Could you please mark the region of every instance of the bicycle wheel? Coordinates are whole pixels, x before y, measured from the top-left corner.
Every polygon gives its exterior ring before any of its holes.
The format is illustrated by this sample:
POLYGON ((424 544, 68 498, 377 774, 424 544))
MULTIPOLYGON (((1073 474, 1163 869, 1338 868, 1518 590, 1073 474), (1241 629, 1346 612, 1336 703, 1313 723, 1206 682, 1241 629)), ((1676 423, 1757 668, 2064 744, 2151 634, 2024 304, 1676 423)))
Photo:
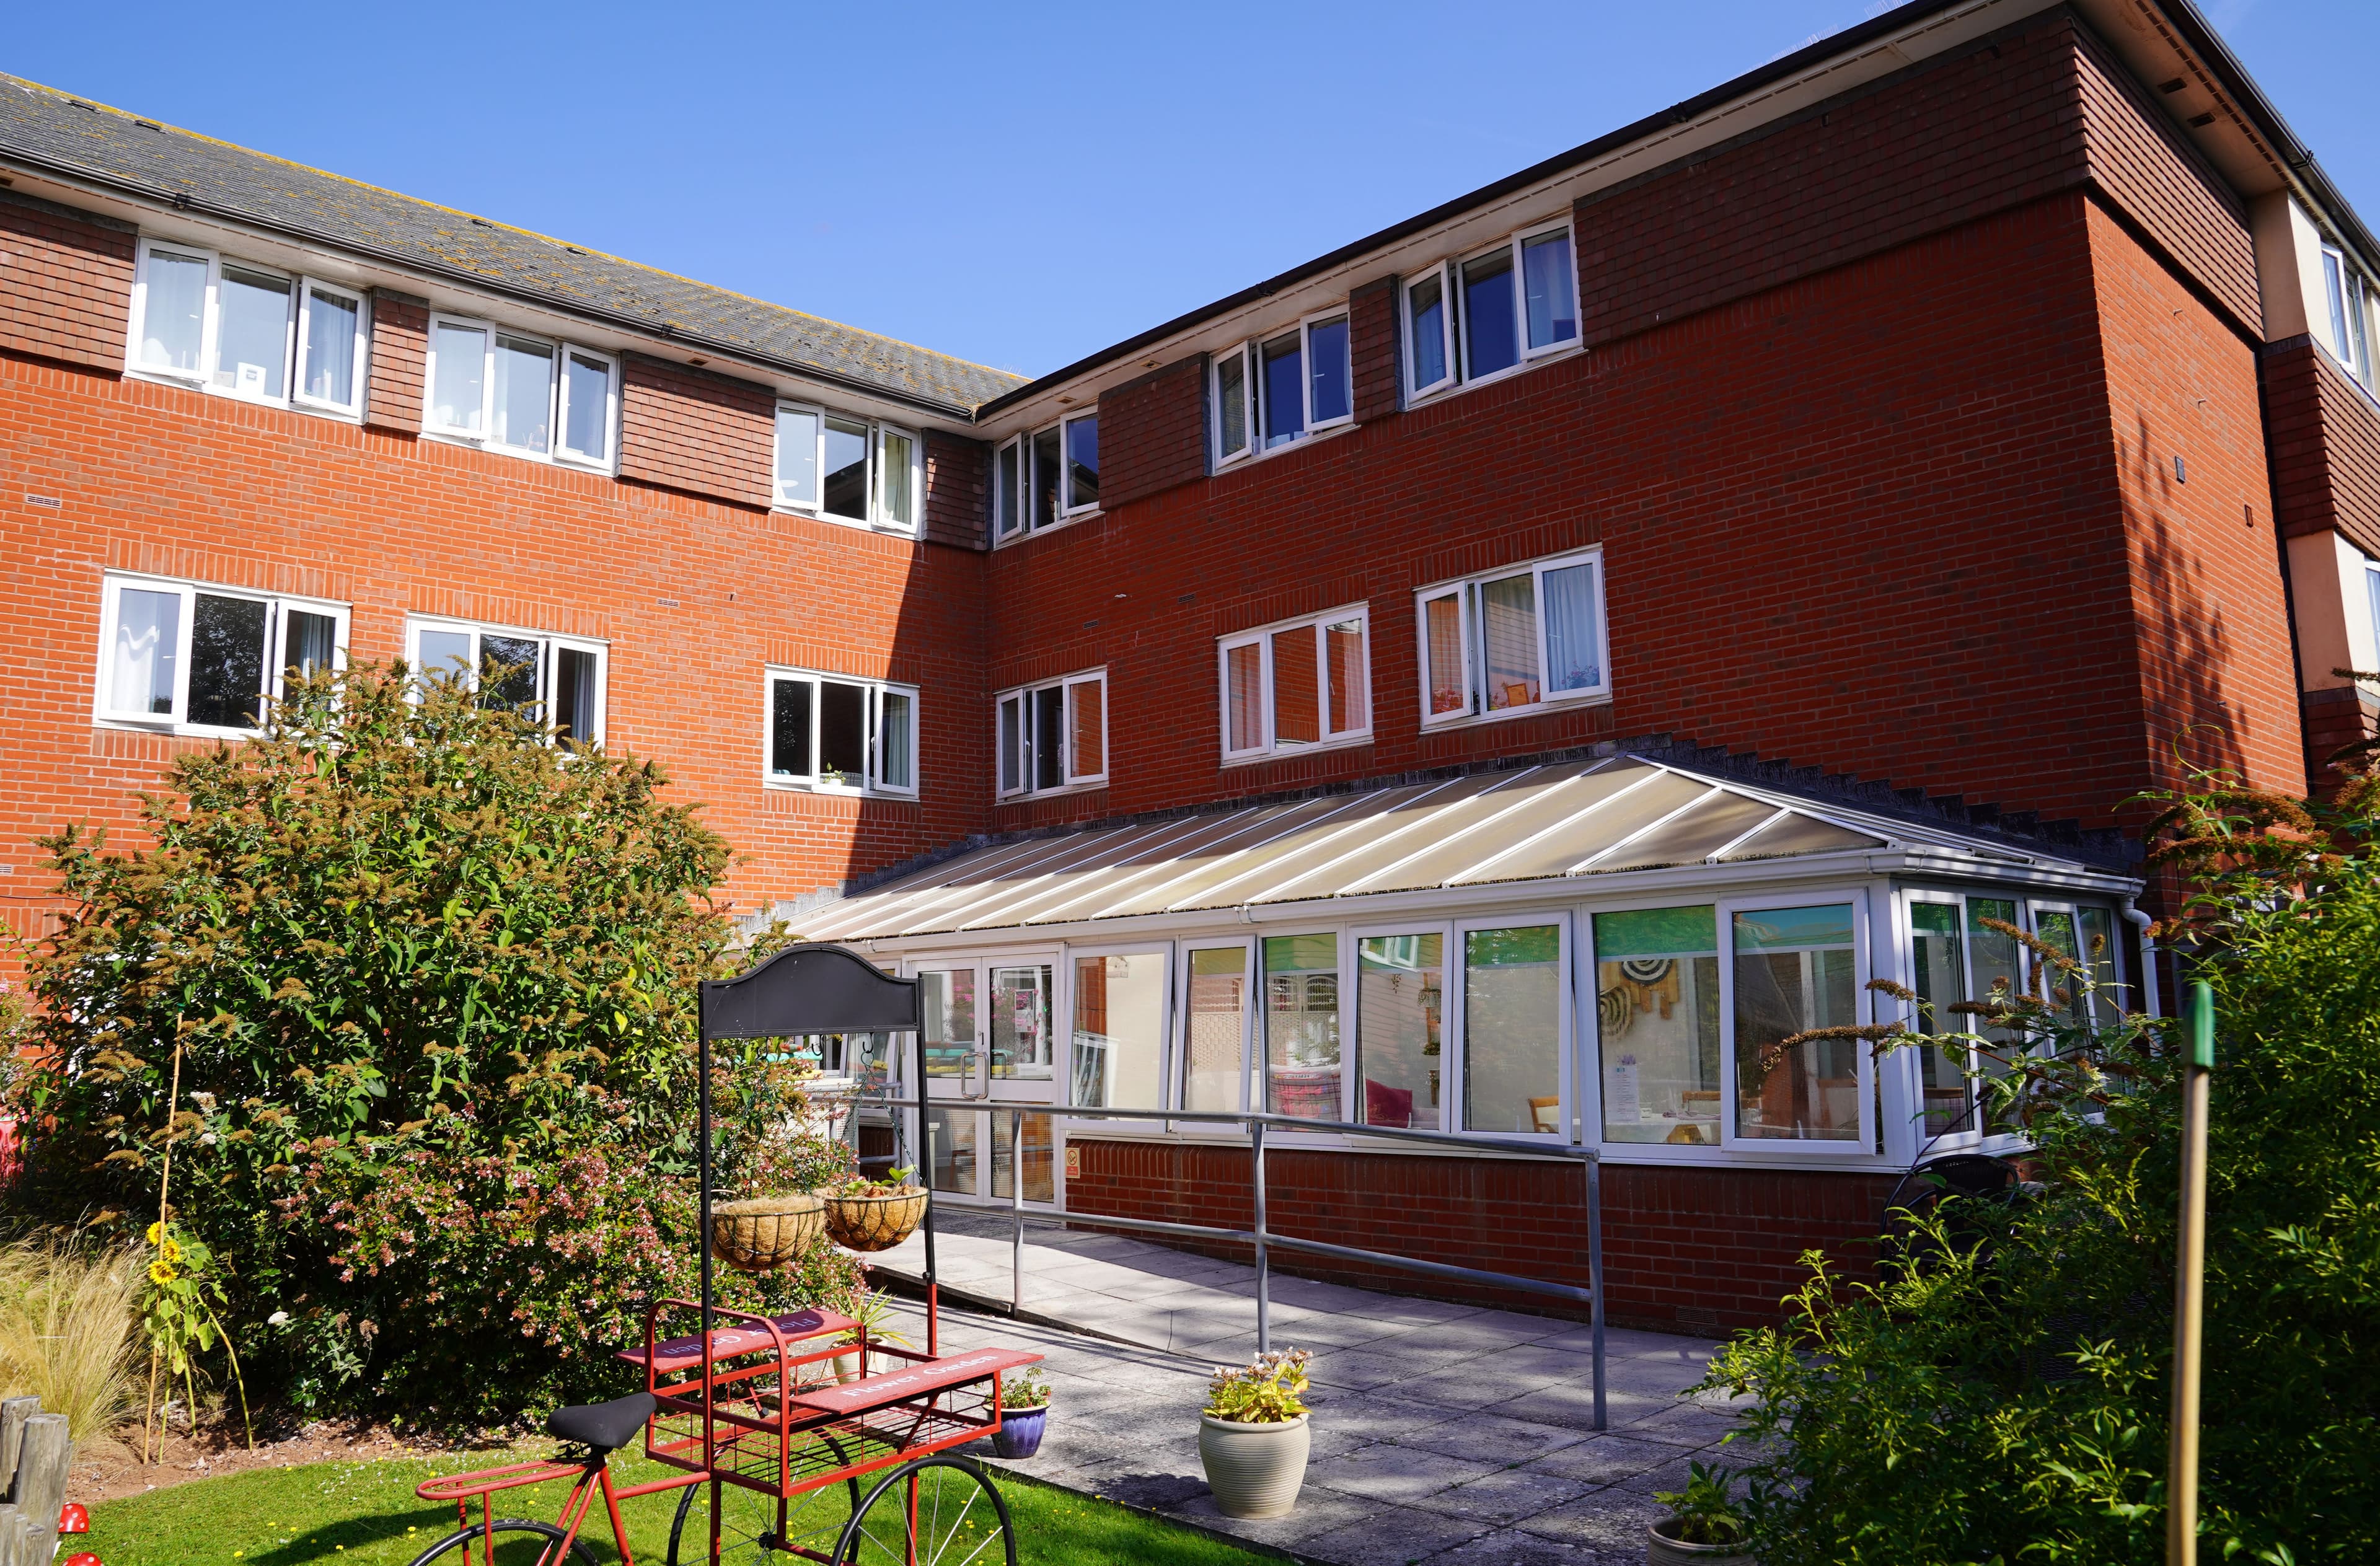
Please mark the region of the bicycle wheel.
POLYGON ((984 1470, 969 1459, 941 1453, 903 1465, 885 1476, 858 1506, 832 1556, 843 1566, 1016 1566, 1014 1531, 1007 1509, 984 1470))
MULTIPOLYGON (((495 1538, 494 1566, 533 1566, 565 1536, 563 1529, 552 1524, 526 1519, 500 1518, 492 1524, 495 1538)), ((437 1541, 414 1559, 410 1566, 425 1566, 468 1545, 473 1566, 481 1566, 482 1559, 478 1547, 484 1536, 480 1526, 461 1528, 437 1541)), ((571 1558, 584 1566, 599 1566, 599 1560, 584 1537, 572 1540, 571 1558)))
MULTIPOLYGON (((821 1555, 840 1537, 859 1502, 861 1487, 855 1478, 784 1500, 782 1518, 776 1498, 733 1484, 720 1484, 720 1561, 742 1566, 797 1546, 821 1555)), ((668 1566, 709 1566, 710 1483, 707 1480, 686 1487, 678 1505, 671 1534, 668 1566)), ((820 1432, 815 1438, 831 1451, 838 1466, 848 1466, 852 1459, 844 1444, 820 1432)))

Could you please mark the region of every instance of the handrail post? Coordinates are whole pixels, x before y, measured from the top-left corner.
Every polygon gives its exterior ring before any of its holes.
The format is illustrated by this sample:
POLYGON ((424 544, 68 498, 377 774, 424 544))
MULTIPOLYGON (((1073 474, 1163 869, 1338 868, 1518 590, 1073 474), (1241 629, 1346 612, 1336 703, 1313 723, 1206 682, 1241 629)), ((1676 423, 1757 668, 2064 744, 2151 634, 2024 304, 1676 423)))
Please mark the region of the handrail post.
POLYGON ((1599 1432, 1606 1428, 1606 1321, 1604 1273, 1602 1251, 1599 1157, 1590 1157, 1585 1165, 1592 1346, 1593 1407, 1593 1429, 1599 1432))
POLYGON ((1269 1257, 1267 1240, 1266 1168, 1264 1144, 1265 1123, 1259 1119, 1250 1120, 1251 1132, 1255 1267, 1256 1276, 1257 1350, 1259 1354, 1269 1353, 1269 1257))
POLYGON ((1020 1107, 1012 1111, 1012 1218, 1013 1221, 1011 1315, 1014 1317, 1021 1312, 1024 1283, 1024 1245, 1025 1225, 1023 1190, 1025 1165, 1023 1136, 1025 1111, 1020 1107))

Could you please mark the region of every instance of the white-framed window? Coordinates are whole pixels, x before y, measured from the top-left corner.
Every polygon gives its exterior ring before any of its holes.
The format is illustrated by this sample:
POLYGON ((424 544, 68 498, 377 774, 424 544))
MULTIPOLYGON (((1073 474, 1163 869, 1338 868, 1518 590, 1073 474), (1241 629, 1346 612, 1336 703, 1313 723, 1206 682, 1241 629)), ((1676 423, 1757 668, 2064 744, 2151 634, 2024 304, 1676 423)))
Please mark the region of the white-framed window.
POLYGON ((1354 422, 1349 311, 1343 305, 1305 317, 1293 327, 1217 355, 1210 365, 1214 463, 1219 467, 1246 457, 1278 450, 1316 433, 1354 422))
POLYGON ((1423 396, 1452 385, 1493 379, 1574 346, 1579 338, 1576 272, 1571 226, 1566 221, 1520 231, 1488 248, 1446 261, 1406 278, 1401 290, 1406 349, 1405 387, 1408 397, 1423 396))
POLYGON ((1866 1154, 1876 1149, 1876 1128, 1869 1122, 1875 1089, 1873 1051, 1860 1038, 1819 1038, 1787 1047, 1783 1041, 1801 1033, 1868 1022, 1866 903, 1861 893, 1804 892, 1766 900, 1719 900, 1714 934, 1721 953, 1719 1002, 1731 1087, 1730 1113, 1724 1120, 1724 1144, 1730 1147, 1792 1146, 1815 1151, 1866 1154))
POLYGON ((424 431, 528 458, 609 469, 613 464, 619 396, 619 364, 613 355, 471 318, 434 310, 430 322, 424 431))
POLYGON ((1246 939, 1211 938, 1180 941, 1178 1062, 1171 1090, 1177 1108, 1192 1111, 1244 1112, 1247 1109, 1255 941, 1246 939))
POLYGON ((2371 287, 2339 249, 2325 246, 2321 253, 2331 341, 2339 362, 2368 387, 2374 383, 2370 337, 2371 287))
POLYGON ((1075 516, 1087 514, 1098 507, 1098 417, 1096 411, 1008 439, 995 452, 993 494, 995 540, 1002 540, 1048 528, 1075 516), (1083 460, 1083 471, 1075 471, 1077 460, 1083 460))
POLYGON ((765 782, 773 785, 909 795, 917 793, 918 693, 916 686, 773 666, 766 671, 765 782))
POLYGON ((790 400, 777 406, 773 491, 778 505, 846 523, 915 530, 920 514, 924 484, 923 446, 916 431, 790 400))
POLYGON ((1107 675, 1103 668, 1002 693, 996 699, 996 791, 1002 798, 1103 783, 1108 774, 1107 675))
POLYGON ((1447 1111, 1453 1129, 1465 1134, 1568 1140, 1572 1099, 1569 915, 1546 913, 1459 921, 1453 926, 1455 971, 1447 1111))
POLYGON ((463 621, 415 617, 407 622, 406 659, 419 676, 456 678, 479 692, 480 705, 518 709, 553 728, 559 740, 599 745, 604 737, 608 675, 608 647, 601 642, 527 629, 484 625, 463 621))
POLYGON ((1222 753, 1227 760, 1259 758, 1369 739, 1372 730, 1367 606, 1358 604, 1218 638, 1222 753))
POLYGON ((1600 548, 1595 548, 1423 589, 1415 593, 1423 725, 1518 715, 1554 704, 1609 697, 1610 686, 1600 548))
POLYGON ((228 257, 204 248, 144 237, 140 242, 128 346, 128 369, 141 374, 179 380, 221 395, 273 406, 306 407, 349 417, 359 416, 369 334, 362 294, 341 285, 228 257))
POLYGON ((110 574, 104 577, 95 717, 101 722, 212 734, 253 733, 269 702, 279 698, 290 670, 307 674, 345 665, 350 609, 341 604, 149 577, 110 574))

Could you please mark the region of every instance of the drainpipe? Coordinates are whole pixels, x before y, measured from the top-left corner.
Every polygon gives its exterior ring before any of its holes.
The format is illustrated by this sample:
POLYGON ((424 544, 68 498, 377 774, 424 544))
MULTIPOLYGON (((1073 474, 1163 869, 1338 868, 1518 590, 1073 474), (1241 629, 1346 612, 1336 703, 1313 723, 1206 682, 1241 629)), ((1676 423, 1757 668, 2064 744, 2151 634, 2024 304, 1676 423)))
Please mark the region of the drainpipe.
POLYGON ((2156 962, 2157 947, 2150 933, 2153 921, 2150 916, 2136 906, 2133 897, 2128 896, 2122 902, 2122 915, 2138 931, 2145 982, 2143 988, 2146 1014, 2153 1018, 2161 1016, 2158 1001, 2156 962))

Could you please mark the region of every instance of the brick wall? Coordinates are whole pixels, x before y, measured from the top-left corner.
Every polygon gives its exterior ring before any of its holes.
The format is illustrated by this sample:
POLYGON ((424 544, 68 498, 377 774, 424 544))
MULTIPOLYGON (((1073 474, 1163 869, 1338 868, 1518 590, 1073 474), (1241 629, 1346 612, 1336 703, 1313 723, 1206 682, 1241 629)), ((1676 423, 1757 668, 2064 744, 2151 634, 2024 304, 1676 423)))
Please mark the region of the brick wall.
POLYGON ((1398 278, 1382 277, 1352 291, 1350 302, 1351 373, 1354 416, 1359 422, 1374 420, 1394 413, 1399 407, 1401 369, 1396 294, 1398 278))
MULTIPOLYGON (((1803 1281, 1802 1252, 1823 1248, 1855 1277, 1869 1272, 1872 1237, 1893 1177, 1810 1171, 1761 1171, 1607 1165, 1602 1175, 1609 1317, 1618 1325, 1703 1332, 1774 1321, 1779 1301, 1803 1281)), ((1589 1280, 1583 1174, 1574 1163, 1291 1150, 1267 1154, 1268 1227, 1278 1233, 1585 1287, 1589 1280)), ((1076 1138, 1083 1168, 1066 1183, 1069 1211, 1245 1229, 1254 1221, 1245 1147, 1076 1138)), ((1584 1317, 1586 1310, 1544 1297, 1436 1281, 1405 1272, 1273 1251, 1279 1269, 1420 1294, 1584 1317)), ((1214 1253, 1245 1261, 1247 1247, 1218 1246, 1214 1253)))
POLYGON ((124 363, 136 252, 136 236, 123 225, 8 192, 0 192, 0 349, 107 370, 118 370, 124 363))
POLYGON ((2301 336, 2267 346, 2263 360, 2275 486, 2274 504, 2284 537, 2334 530, 2342 533, 2367 554, 2380 558, 2380 409, 2310 337, 2301 336))
POLYGON ((371 291, 368 392, 364 421, 371 427, 411 436, 421 431, 426 381, 429 310, 427 300, 382 287, 371 291))
POLYGON ((764 509, 772 502, 776 394, 768 386, 631 353, 623 362, 619 475, 623 478, 764 509))
POLYGON ((924 535, 934 542, 978 550, 988 547, 990 448, 984 443, 929 431, 924 436, 926 468, 924 516, 924 535))
POLYGON ((1099 399, 1100 448, 1100 497, 1103 507, 1121 505, 1204 476, 1207 470, 1206 357, 1200 354, 1168 365, 1105 392, 1099 399))

